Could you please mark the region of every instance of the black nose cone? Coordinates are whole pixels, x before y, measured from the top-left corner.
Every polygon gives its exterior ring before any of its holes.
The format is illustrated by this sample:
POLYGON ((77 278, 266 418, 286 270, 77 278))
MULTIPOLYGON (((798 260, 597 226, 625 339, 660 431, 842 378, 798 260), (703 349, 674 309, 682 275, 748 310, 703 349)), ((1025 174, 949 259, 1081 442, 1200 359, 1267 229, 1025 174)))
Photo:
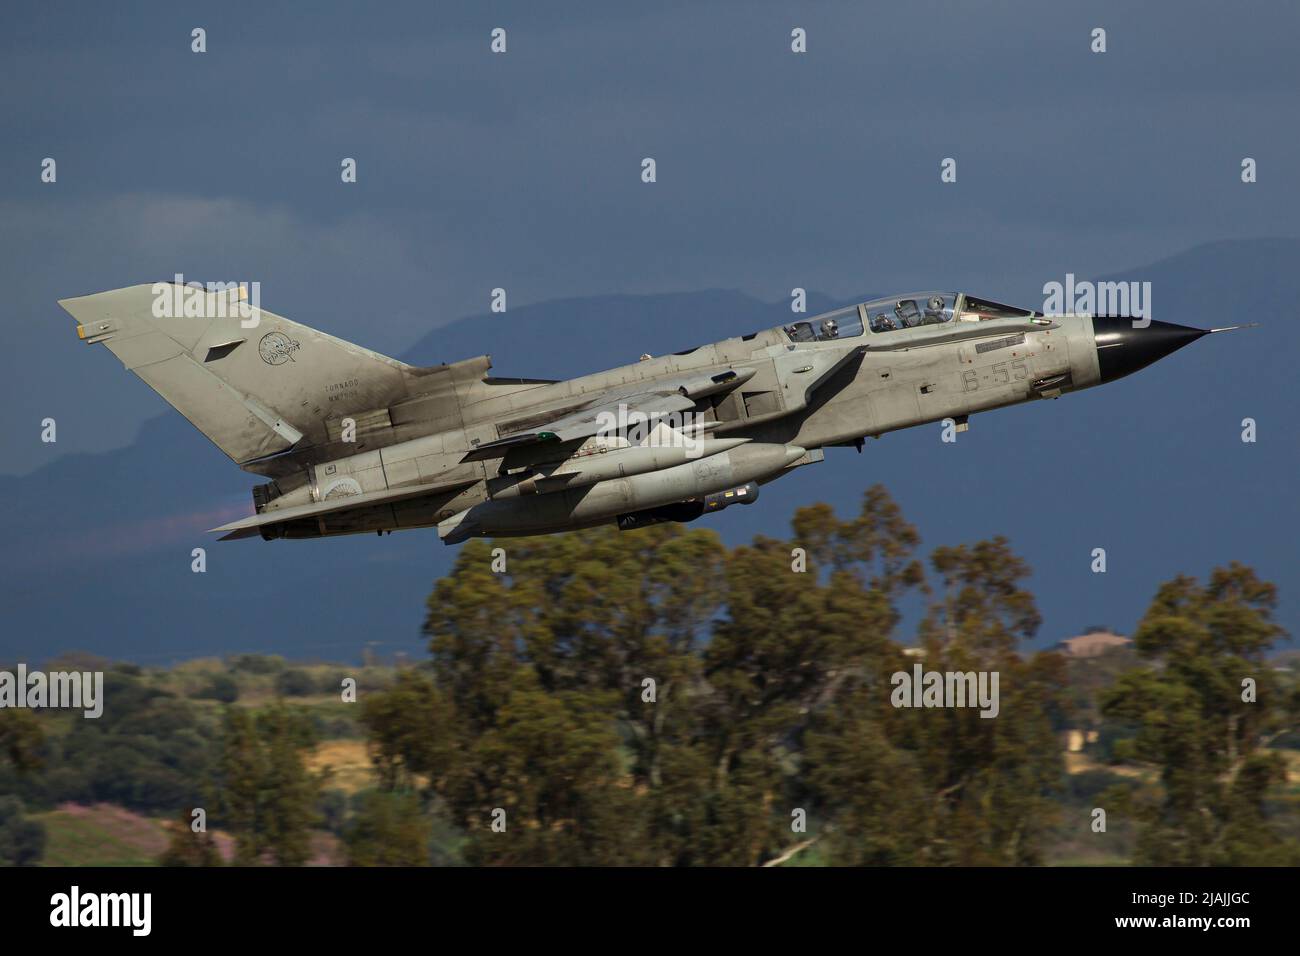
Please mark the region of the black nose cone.
POLYGON ((1135 328, 1133 319, 1122 317, 1094 317, 1093 321, 1096 347, 1100 369, 1100 382, 1105 383, 1122 377, 1147 366, 1206 334, 1209 331, 1153 320, 1147 326, 1135 328))

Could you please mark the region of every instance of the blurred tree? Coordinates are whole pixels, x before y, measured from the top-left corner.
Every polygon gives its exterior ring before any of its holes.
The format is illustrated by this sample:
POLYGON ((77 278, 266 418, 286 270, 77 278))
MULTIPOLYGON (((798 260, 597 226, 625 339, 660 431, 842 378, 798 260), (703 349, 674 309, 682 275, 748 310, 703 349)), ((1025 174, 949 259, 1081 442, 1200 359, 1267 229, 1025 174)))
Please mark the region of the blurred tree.
POLYGON ((168 846, 158 861, 160 866, 177 867, 201 867, 220 866, 223 861, 214 839, 206 830, 197 832, 193 829, 191 813, 183 811, 177 820, 170 825, 171 834, 168 846))
POLYGON ((308 672, 295 668, 290 668, 282 671, 275 677, 274 686, 276 694, 285 697, 301 697, 313 694, 316 690, 316 682, 308 672))
POLYGON ((344 838, 349 866, 420 866, 428 863, 429 824, 423 813, 418 795, 412 791, 370 791, 359 795, 359 807, 347 825, 344 838))
MULTIPOLYGON (((930 563, 943 582, 920 626, 923 672, 983 675, 991 692, 994 673, 998 680, 996 716, 985 717, 978 706, 891 709, 885 720, 890 740, 912 752, 927 794, 928 837, 921 861, 930 864, 987 865, 1036 865, 1042 862, 1043 841, 1053 821, 1053 792, 1059 787, 1064 769, 1053 727, 1067 699, 1064 660, 1055 653, 1039 653, 1025 660, 1015 652, 1019 641, 1033 637, 1041 620, 1031 593, 1021 585, 1031 571, 1000 536, 970 545, 935 548, 930 563)), ((898 660, 899 670, 913 674, 919 659, 898 660)))
POLYGON ((1269 822, 1264 801, 1271 788, 1285 781, 1285 764, 1280 754, 1265 749, 1278 736, 1297 725, 1293 698, 1283 693, 1264 654, 1285 633, 1271 618, 1277 599, 1274 585, 1259 580, 1252 569, 1236 562, 1213 570, 1205 584, 1183 575, 1163 584, 1135 633, 1136 652, 1148 665, 1125 673, 1103 697, 1103 714, 1137 725, 1136 737, 1115 744, 1116 757, 1149 763, 1160 770, 1161 792, 1126 807, 1141 821, 1136 862, 1159 865, 1295 865, 1300 859, 1295 841, 1281 840, 1269 822))
POLYGON ((64 802, 113 802, 145 813, 172 812, 179 806, 198 806, 212 751, 210 719, 188 702, 154 686, 154 677, 116 666, 104 673, 103 714, 99 719, 83 719, 63 712, 25 716, 35 726, 52 721, 61 731, 49 733, 39 751, 44 766, 42 773, 19 786, 27 802, 48 805, 64 802))
MULTIPOLYGON (((358 840, 402 840, 397 811, 415 790, 423 799, 422 847, 428 845, 430 820, 444 819, 467 835, 451 856, 473 862, 694 865, 779 863, 816 841, 821 858, 844 864, 1039 865, 1064 782, 1059 729, 1117 675, 1106 670, 1072 698, 1064 660, 1057 653, 1019 654, 1041 621, 1025 582, 1031 571, 1002 538, 934 550, 930 562, 939 583, 932 591, 916 554, 920 540, 883 487, 868 488, 858 516, 842 520, 823 504, 798 510, 790 542, 764 537, 729 551, 710 531, 665 524, 629 534, 603 529, 499 543, 470 542, 430 596, 425 626, 431 657, 428 668, 407 668, 390 689, 366 695, 361 717, 387 806, 375 805, 358 840), (904 708, 891 703, 892 675, 923 670, 998 677, 995 717, 982 717, 980 706, 904 708), (895 640, 900 602, 916 590, 930 598, 917 632, 922 646, 906 653, 895 640), (807 812, 807 833, 790 828, 800 809, 807 812), (505 811, 505 832, 491 828, 496 810, 505 811)), ((1233 772, 1223 791, 1225 859, 1250 860, 1269 842, 1259 836, 1279 764, 1246 743, 1282 724, 1255 725, 1262 711, 1215 714, 1236 721, 1218 733, 1233 772)), ((1110 708, 1104 734, 1177 704, 1182 680, 1201 695, 1215 688, 1200 653, 1178 651, 1187 640, 1167 620, 1138 641, 1161 655, 1163 670, 1126 675, 1126 681, 1176 680, 1150 711, 1110 708)), ((1217 648, 1232 633, 1241 659, 1255 662, 1274 634, 1241 606, 1253 607, 1267 596, 1240 574, 1215 580, 1218 608, 1200 607, 1195 623, 1217 648)), ((1186 616, 1185 599, 1172 592, 1158 601, 1163 618, 1186 616)))
POLYGON ((19 771, 29 771, 42 765, 42 752, 45 736, 36 716, 30 710, 6 709, 0 711, 0 756, 5 756, 19 771))
MULTIPOLYGON (((46 831, 43 823, 24 816, 24 804, 16 795, 7 794, 0 797, 0 866, 25 866, 37 864, 45 851, 46 831)), ((7 759, 20 775, 26 775, 42 766, 44 762, 41 755, 45 738, 41 727, 33 712, 25 710, 1 710, 0 715, 0 757, 7 759)))
POLYGON ((0 796, 0 866, 29 866, 37 864, 44 852, 46 837, 45 827, 41 822, 29 819, 24 814, 23 804, 16 796, 0 796))
POLYGON ((808 780, 814 796, 813 808, 826 821, 824 850, 830 862, 839 865, 893 866, 926 863, 931 834, 926 811, 931 799, 914 755, 891 744, 880 719, 880 692, 860 688, 817 721, 806 736, 808 780))
MULTIPOLYGON (((382 787, 388 790, 413 787, 421 780, 434 790, 443 791, 459 763, 461 735, 461 724, 449 695, 438 688, 429 675, 409 667, 399 674, 394 687, 388 691, 368 694, 363 698, 360 722, 367 732, 369 751, 382 787)), ((464 734, 473 732, 466 726, 464 734)))
POLYGON ((319 821, 315 808, 327 774, 314 774, 307 769, 302 755, 317 743, 310 721, 281 705, 272 705, 257 716, 257 727, 266 755, 266 776, 263 782, 258 821, 265 847, 277 865, 303 865, 311 855, 311 832, 319 821))
POLYGON ((318 799, 316 808, 317 816, 321 826, 327 831, 341 837, 345 834, 348 817, 349 798, 347 792, 337 788, 323 789, 318 799))
POLYGON ((227 707, 225 713, 214 787, 214 801, 216 813, 235 837, 234 864, 251 865, 257 862, 264 847, 258 828, 260 785, 266 774, 265 756, 257 736, 254 714, 242 708, 227 707))
POLYGON ((450 574, 438 580, 427 602, 428 613, 424 627, 439 688, 446 693, 467 729, 475 733, 492 724, 497 710, 507 697, 522 635, 520 618, 528 613, 514 597, 503 576, 492 572, 489 543, 477 539, 464 544, 450 574))
POLYGON ((225 704, 233 703, 239 698, 239 683, 228 673, 217 673, 209 676, 205 682, 193 695, 194 699, 209 700, 215 700, 225 704))
POLYGON ((497 724, 475 741, 470 756, 471 773, 447 796, 454 812, 470 832, 464 858, 474 864, 589 865, 644 862, 634 803, 635 794, 627 787, 618 753, 618 739, 610 714, 617 697, 611 692, 577 691, 546 692, 530 666, 516 670, 510 693, 500 711, 497 724), (494 813, 504 810, 504 833, 493 829, 494 813))
POLYGON ((253 674, 267 674, 276 673, 284 669, 285 661, 282 657, 275 655, 242 654, 231 659, 230 666, 232 670, 253 674))
POLYGON ((933 603, 920 631, 927 648, 959 642, 967 653, 989 660, 1013 651, 1020 640, 1032 638, 1041 622, 1032 593, 1019 585, 1031 572, 1027 564, 1012 552, 1006 539, 999 535, 990 540, 968 545, 936 548, 931 557, 932 566, 942 579, 943 589, 941 599, 933 603))
POLYGON ((235 864, 250 865, 261 861, 264 856, 280 865, 301 865, 309 859, 311 832, 318 820, 315 809, 324 778, 307 770, 302 754, 315 744, 310 721, 279 703, 259 713, 232 707, 226 709, 213 788, 213 801, 217 814, 235 836, 235 864))

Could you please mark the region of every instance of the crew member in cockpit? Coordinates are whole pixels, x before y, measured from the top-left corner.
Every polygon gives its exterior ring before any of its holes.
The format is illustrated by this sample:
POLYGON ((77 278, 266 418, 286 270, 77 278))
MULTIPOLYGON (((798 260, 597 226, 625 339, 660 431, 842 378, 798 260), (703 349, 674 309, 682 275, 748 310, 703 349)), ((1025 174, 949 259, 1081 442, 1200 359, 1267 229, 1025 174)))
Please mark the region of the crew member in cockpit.
POLYGON ((873 332, 883 332, 895 330, 895 325, 886 313, 878 313, 872 321, 871 326, 873 332))
POLYGON ((824 319, 821 325, 822 333, 821 339, 835 339, 838 335, 838 326, 836 322, 833 318, 824 319))
POLYGON ((914 299, 904 299, 897 303, 894 310, 901 327, 910 328, 916 327, 922 323, 922 314, 914 299))
POLYGON ((932 296, 927 302, 927 307, 924 314, 922 324, 942 324, 946 319, 944 312, 945 302, 942 296, 932 296))
POLYGON ((800 342, 813 341, 815 337, 810 321, 801 321, 792 324, 786 330, 793 342, 800 342))

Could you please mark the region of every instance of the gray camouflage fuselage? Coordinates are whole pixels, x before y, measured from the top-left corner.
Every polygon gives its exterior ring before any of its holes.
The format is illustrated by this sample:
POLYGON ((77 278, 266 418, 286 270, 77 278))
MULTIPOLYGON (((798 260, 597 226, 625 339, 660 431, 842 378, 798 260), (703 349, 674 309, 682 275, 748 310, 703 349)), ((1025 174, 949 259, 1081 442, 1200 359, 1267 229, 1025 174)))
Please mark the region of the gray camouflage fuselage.
POLYGON ((878 300, 771 329, 565 381, 493 378, 488 356, 427 368, 414 368, 259 309, 249 319, 218 314, 224 293, 205 295, 199 315, 159 315, 157 283, 63 301, 87 342, 102 342, 245 469, 273 479, 253 490, 257 514, 217 529, 232 537, 311 537, 435 526, 448 544, 474 536, 540 534, 612 522, 628 529, 661 520, 685 520, 757 496, 757 486, 821 459, 826 446, 858 445, 867 437, 949 418, 960 431, 973 413, 1084 389, 1135 371, 1206 332, 1166 323, 1069 315, 1048 317, 963 295, 924 293, 878 300))

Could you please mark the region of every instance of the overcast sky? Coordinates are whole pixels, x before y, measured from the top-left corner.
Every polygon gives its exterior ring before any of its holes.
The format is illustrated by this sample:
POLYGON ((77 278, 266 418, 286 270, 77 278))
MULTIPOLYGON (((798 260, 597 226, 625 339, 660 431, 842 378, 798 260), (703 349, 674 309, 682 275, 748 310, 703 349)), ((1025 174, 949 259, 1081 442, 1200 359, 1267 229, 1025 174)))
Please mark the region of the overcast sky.
POLYGON ((1034 304, 1045 281, 1141 266, 1210 239, 1296 235, 1300 5, 1293 3, 610 3, 89 4, 7 3, 0 17, 0 259, 3 263, 5 348, 0 351, 7 474, 29 471, 52 456, 124 445, 163 404, 101 352, 80 347, 56 299, 182 274, 191 279, 261 281, 265 307, 388 353, 399 353, 430 328, 485 309, 491 288, 506 287, 511 305, 588 294, 735 288, 775 301, 798 285, 839 296, 949 286, 1034 304), (49 414, 61 421, 58 446, 39 444, 39 420, 49 414), (1240 161, 1257 159, 1259 183, 1241 184, 1240 161), (358 160, 358 183, 340 182, 342 158, 358 160), (489 51, 492 28, 507 30, 508 53, 489 51), (807 54, 790 52, 792 28, 807 30, 807 54), (940 183, 940 162, 957 159, 957 183, 940 183), (191 53, 192 28, 207 30, 207 53, 191 53), (657 160, 657 183, 641 183, 642 158, 657 160), (44 157, 57 160, 57 183, 39 181, 44 157), (1090 52, 1093 28, 1106 29, 1107 53, 1090 52))

